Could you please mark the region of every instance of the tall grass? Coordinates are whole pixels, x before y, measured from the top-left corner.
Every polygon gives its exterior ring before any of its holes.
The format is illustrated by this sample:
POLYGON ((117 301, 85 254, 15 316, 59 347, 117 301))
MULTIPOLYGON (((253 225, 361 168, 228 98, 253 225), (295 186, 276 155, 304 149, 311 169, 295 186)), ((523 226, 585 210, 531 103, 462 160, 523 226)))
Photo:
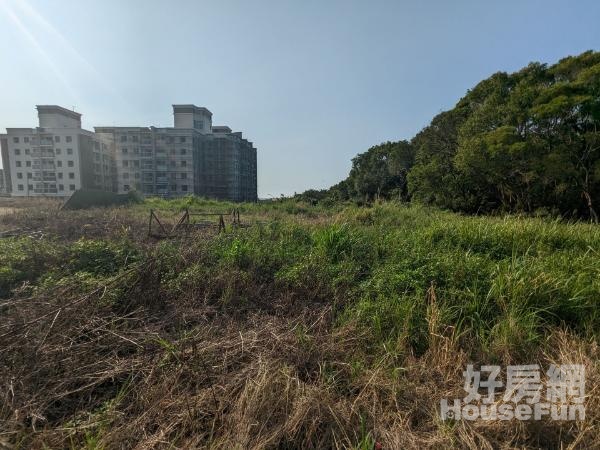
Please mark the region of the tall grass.
MULTIPOLYGON (((417 206, 383 203, 367 208, 344 205, 329 209, 286 201, 241 206, 191 197, 172 201, 151 198, 143 204, 110 212, 114 217, 139 216, 149 208, 176 212, 184 208, 221 212, 240 206, 246 227, 228 227, 223 234, 195 234, 156 242, 123 232, 123 223, 143 227, 145 222, 114 220, 115 228, 97 237, 8 238, 0 240, 0 299, 14 337, 0 339, 12 364, 5 369, 5 376, 23 376, 24 391, 37 392, 45 385, 50 397, 20 405, 43 418, 57 443, 85 410, 89 420, 75 441, 90 447, 120 440, 110 429, 120 427, 132 446, 142 437, 122 417, 162 424, 160 416, 143 410, 166 401, 158 394, 166 388, 182 404, 164 406, 173 421, 189 416, 176 434, 168 425, 163 432, 172 442, 194 442, 193 435, 224 448, 243 438, 246 446, 296 448, 319 445, 352 448, 370 448, 383 437, 406 446, 406 435, 417 443, 431 439, 431 429, 440 434, 428 444, 464 446, 475 436, 435 421, 435 410, 413 411, 415 399, 426 403, 429 394, 420 390, 419 381, 441 395, 450 379, 457 379, 465 361, 516 363, 553 354, 561 332, 583 348, 586 342, 597 343, 600 326, 600 229, 592 225, 522 217, 468 217, 417 206), (395 433, 388 417, 410 416, 413 429, 427 429, 422 435, 395 433), (71 380, 62 360, 68 342, 80 361, 71 380), (198 395, 199 410, 182 399, 198 395), (23 358, 19 352, 42 353, 42 358, 23 358), (40 328, 37 332, 21 330, 29 322, 40 328), (236 423, 245 428, 242 434, 232 433, 236 423), (271 420, 257 431, 254 423, 271 420), (37 372, 46 376, 43 382, 33 378, 37 372), (70 390, 59 402, 61 387, 70 390)), ((555 428, 549 425, 543 431, 531 429, 509 445, 531 445, 531 435, 540 436, 555 428)), ((7 418, 19 415, 6 402, 0 412, 7 418)), ((14 430, 25 429, 32 416, 14 424, 14 430)), ((571 428, 565 435, 574 440, 578 432, 571 428)), ((501 432, 494 442, 507 445, 501 432)))

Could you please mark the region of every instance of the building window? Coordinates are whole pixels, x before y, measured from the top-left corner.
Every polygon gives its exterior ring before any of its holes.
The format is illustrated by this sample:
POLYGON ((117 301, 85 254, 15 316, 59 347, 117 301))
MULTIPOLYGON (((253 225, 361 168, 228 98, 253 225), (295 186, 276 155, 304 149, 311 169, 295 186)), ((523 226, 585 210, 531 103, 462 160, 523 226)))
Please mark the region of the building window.
POLYGON ((75 174, 72 172, 70 172, 69 175, 69 179, 73 179, 75 178, 75 174))
POLYGON ((71 148, 67 148, 67 153, 68 155, 72 155, 73 153, 73 149, 71 148))
POLYGON ((62 161, 59 160, 57 162, 56 161, 57 167, 62 167, 62 161))
POLYGON ((120 138, 120 142, 126 142, 127 140, 127 136, 125 135, 121 135, 120 138))
POLYGON ((19 137, 13 137, 13 142, 15 143, 19 143, 19 137))
POLYGON ((138 137, 137 135, 133 135, 132 138, 132 142, 138 142, 138 137))
POLYGON ((74 162, 71 160, 70 160, 67 162, 68 166, 69 167, 74 167, 74 162))
POLYGON ((21 167, 21 161, 17 161, 15 162, 16 166, 17 167, 21 167))
POLYGON ((126 184, 124 186, 123 184, 123 188, 125 191, 129 191, 130 190, 130 186, 126 184))
POLYGON ((27 174, 27 178, 30 179, 32 179, 32 173, 28 172, 27 174))
POLYGON ((31 167, 31 161, 26 161, 26 167, 31 167))
POLYGON ((61 172, 58 173, 58 178, 61 179, 63 179, 63 173, 61 172))
POLYGON ((68 143, 72 142, 72 136, 66 136, 66 142, 68 143))
POLYGON ((58 190, 63 191, 64 191, 64 186, 63 184, 59 184, 58 186, 58 190))
POLYGON ((20 155, 20 149, 14 149, 15 156, 16 155, 20 155))
POLYGON ((182 154, 180 155, 186 155, 186 149, 181 149, 180 153, 182 154))
POLYGON ((17 172, 17 177, 18 179, 22 179, 23 178, 23 174, 21 172, 17 172))
POLYGON ((56 143, 60 142, 60 135, 59 137, 58 135, 54 137, 55 142, 58 142, 56 143))
POLYGON ((29 191, 33 190, 33 185, 29 184, 28 185, 28 190, 31 190, 29 191))
POLYGON ((187 161, 181 161, 181 165, 182 167, 186 167, 187 165, 187 161))
POLYGON ((177 189, 177 185, 173 184, 172 186, 171 184, 171 189, 172 191, 176 191, 177 189))
POLYGON ((128 167, 129 165, 128 163, 130 162, 127 160, 123 160, 122 162, 122 166, 124 167, 128 167))
POLYGON ((123 178, 125 179, 129 179, 129 174, 128 172, 124 172, 123 174, 123 178))
POLYGON ((180 176, 181 179, 187 179, 187 173, 181 173, 180 176))
POLYGON ((27 143, 29 142, 29 137, 24 137, 24 142, 27 143))
POLYGON ((61 153, 61 149, 60 148, 56 148, 55 150, 55 154, 58 155, 62 154, 61 153))
POLYGON ((27 148, 25 150, 25 155, 29 155, 30 154, 30 150, 31 149, 27 148))
POLYGON ((70 188, 71 191, 75 191, 75 186, 74 184, 70 184, 69 188, 70 188))
POLYGON ((181 185, 181 191, 185 191, 184 192, 188 191, 188 185, 181 185))
POLYGON ((128 149, 126 148, 122 148, 122 152, 123 154, 127 154, 128 153, 128 149))
POLYGON ((187 137, 183 136, 181 137, 180 138, 180 143, 184 143, 186 142, 186 138, 187 137))
POLYGON ((23 184, 19 184, 18 186, 18 190, 21 191, 25 190, 24 189, 24 188, 23 184))

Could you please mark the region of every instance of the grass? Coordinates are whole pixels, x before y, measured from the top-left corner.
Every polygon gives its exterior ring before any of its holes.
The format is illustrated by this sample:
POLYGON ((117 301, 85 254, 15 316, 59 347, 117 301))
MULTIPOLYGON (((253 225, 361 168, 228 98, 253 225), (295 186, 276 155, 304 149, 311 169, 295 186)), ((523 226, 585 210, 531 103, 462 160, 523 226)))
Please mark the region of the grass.
POLYGON ((267 448, 381 448, 598 447, 598 392, 592 382, 599 378, 597 342, 600 329, 600 228, 592 225, 522 217, 467 217, 422 207, 382 202, 366 209, 344 204, 330 209, 289 201, 237 205, 189 197, 177 200, 150 199, 132 207, 57 212, 55 204, 26 204, 0 217, 0 230, 28 227, 42 234, 0 239, 0 314, 6 318, 0 325, 1 379, 0 441, 19 447, 267 448), (587 419, 580 423, 541 422, 507 423, 476 422, 451 425, 436 418, 440 398, 462 398, 462 372, 469 361, 476 364, 550 363, 567 361, 585 364, 588 374, 587 419), (146 237, 148 210, 152 208, 170 225, 182 209, 225 212, 239 206, 246 228, 227 227, 226 233, 206 230, 159 241, 146 237))

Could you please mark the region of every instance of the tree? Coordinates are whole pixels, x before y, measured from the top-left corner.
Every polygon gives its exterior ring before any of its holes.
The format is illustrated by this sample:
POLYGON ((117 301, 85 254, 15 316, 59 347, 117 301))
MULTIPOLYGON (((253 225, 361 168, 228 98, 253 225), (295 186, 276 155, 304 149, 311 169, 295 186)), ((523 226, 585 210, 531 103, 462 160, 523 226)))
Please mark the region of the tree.
POLYGON ((463 97, 451 110, 440 113, 410 141, 388 142, 373 147, 352 159, 352 167, 348 178, 318 196, 334 200, 372 201, 377 198, 411 200, 469 213, 484 213, 497 211, 530 212, 542 209, 566 216, 586 217, 597 223, 600 192, 600 53, 589 51, 577 56, 568 57, 551 66, 534 62, 512 74, 499 72, 480 82, 463 97))

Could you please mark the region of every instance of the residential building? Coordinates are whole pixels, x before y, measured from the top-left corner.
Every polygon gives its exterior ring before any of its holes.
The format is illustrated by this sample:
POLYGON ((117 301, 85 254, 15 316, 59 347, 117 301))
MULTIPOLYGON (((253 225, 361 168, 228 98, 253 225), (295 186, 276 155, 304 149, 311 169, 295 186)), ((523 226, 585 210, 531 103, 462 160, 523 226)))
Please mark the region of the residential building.
POLYGON ((233 132, 228 126, 212 126, 212 114, 207 108, 186 104, 173 106, 174 127, 114 127, 94 127, 94 132, 81 129, 81 114, 55 105, 37 105, 39 126, 35 128, 7 128, 7 135, 0 135, 0 140, 6 184, 14 196, 67 196, 79 189, 95 189, 123 193, 135 190, 146 196, 178 197, 190 194, 233 201, 257 201, 257 152, 252 143, 242 137, 242 132, 233 132))
POLYGON ((96 134, 109 143, 114 152, 117 170, 116 184, 118 193, 126 193, 132 190, 136 190, 146 196, 155 196, 172 197, 193 194, 193 153, 195 134, 190 130, 169 128, 141 127, 95 127, 96 134))
POLYGON ((10 173, 11 196, 68 196, 78 189, 115 190, 115 169, 114 158, 107 143, 97 138, 93 132, 81 128, 81 114, 55 105, 38 105, 38 128, 7 128, 6 141, 8 164, 4 166, 10 173))
POLYGON ((229 127, 212 127, 212 114, 208 109, 191 105, 173 105, 174 127, 95 127, 96 135, 111 146, 114 152, 117 169, 117 191, 122 194, 134 189, 146 196, 178 197, 190 194, 234 201, 253 201, 257 200, 256 177, 256 150, 250 142, 242 138, 241 133, 233 133, 229 127))
POLYGON ((201 140, 194 167, 195 173, 195 182, 194 191, 199 195, 211 198, 226 199, 237 201, 257 201, 257 153, 252 143, 242 137, 242 132, 232 132, 230 128, 225 126, 214 126, 212 135, 204 136, 201 140))
POLYGON ((2 176, 0 176, 3 187, 2 192, 6 194, 11 194, 11 185, 10 169, 8 154, 7 134, 0 134, 0 159, 2 163, 2 176))

